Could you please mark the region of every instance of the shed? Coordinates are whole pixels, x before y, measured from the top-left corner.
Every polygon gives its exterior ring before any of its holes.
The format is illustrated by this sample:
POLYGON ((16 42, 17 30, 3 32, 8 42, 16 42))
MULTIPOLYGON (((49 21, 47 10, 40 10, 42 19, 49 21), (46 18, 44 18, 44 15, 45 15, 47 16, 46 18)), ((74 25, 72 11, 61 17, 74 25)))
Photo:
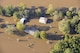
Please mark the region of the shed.
POLYGON ((22 24, 25 24, 27 19, 25 18, 21 18, 20 21, 22 24))
POLYGON ((45 17, 40 17, 39 22, 45 24, 46 24, 48 19, 45 17))
POLYGON ((27 33, 32 34, 30 35, 34 35, 35 32, 38 31, 37 28, 32 27, 28 27, 26 28, 25 28, 24 32, 27 33))

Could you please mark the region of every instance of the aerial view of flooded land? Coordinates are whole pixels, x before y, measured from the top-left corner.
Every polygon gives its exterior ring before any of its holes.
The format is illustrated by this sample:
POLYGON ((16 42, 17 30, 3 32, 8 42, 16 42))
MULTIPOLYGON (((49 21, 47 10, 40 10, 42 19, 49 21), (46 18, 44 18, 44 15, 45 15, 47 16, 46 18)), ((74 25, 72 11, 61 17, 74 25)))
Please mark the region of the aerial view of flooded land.
POLYGON ((80 0, 0 0, 0 53, 80 53, 80 0))

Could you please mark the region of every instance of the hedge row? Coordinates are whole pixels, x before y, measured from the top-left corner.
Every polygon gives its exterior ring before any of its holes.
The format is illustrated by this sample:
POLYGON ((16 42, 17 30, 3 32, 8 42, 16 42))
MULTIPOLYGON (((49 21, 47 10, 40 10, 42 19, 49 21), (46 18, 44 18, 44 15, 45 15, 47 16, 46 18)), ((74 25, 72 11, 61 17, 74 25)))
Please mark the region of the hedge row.
POLYGON ((72 8, 74 7, 66 8, 54 8, 53 5, 50 4, 47 9, 45 8, 39 8, 41 7, 37 8, 27 8, 25 4, 21 4, 23 5, 17 6, 13 7, 15 6, 8 6, 5 8, 4 9, 1 5, 0 8, 0 15, 7 16, 13 16, 17 18, 22 18, 23 16, 28 17, 35 17, 46 16, 50 15, 49 16, 53 17, 54 21, 64 19, 62 18, 68 17, 66 18, 71 19, 75 16, 76 16, 80 17, 80 9, 78 8, 72 8))

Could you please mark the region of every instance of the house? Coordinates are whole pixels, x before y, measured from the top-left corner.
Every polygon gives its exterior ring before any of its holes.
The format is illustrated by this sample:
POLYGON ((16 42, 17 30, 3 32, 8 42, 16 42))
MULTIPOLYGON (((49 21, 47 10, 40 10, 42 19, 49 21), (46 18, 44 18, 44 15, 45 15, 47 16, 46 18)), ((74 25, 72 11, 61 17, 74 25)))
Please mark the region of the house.
POLYGON ((38 31, 36 27, 29 27, 25 28, 24 32, 27 33, 32 34, 30 35, 34 35, 35 32, 38 31))
POLYGON ((25 24, 27 19, 25 18, 21 18, 20 21, 22 24, 25 24))
POLYGON ((40 17, 39 22, 45 24, 46 24, 48 19, 45 17, 40 17))

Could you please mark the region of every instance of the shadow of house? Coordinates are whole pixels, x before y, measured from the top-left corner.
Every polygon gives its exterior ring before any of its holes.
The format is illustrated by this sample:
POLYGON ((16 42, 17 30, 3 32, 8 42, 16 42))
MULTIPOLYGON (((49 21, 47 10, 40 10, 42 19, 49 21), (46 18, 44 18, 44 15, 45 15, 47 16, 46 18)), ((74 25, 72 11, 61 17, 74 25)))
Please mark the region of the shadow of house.
POLYGON ((31 28, 35 28, 40 31, 47 31, 51 28, 48 26, 43 26, 31 25, 26 25, 26 27, 31 28))
POLYGON ((48 23, 52 23, 54 21, 52 19, 48 19, 47 22, 48 23))
POLYGON ((47 39, 50 40, 59 40, 63 39, 62 35, 52 34, 53 33, 48 33, 47 35, 47 39))
POLYGON ((51 28, 48 26, 38 26, 38 28, 37 26, 38 30, 43 31, 47 31, 51 28))

